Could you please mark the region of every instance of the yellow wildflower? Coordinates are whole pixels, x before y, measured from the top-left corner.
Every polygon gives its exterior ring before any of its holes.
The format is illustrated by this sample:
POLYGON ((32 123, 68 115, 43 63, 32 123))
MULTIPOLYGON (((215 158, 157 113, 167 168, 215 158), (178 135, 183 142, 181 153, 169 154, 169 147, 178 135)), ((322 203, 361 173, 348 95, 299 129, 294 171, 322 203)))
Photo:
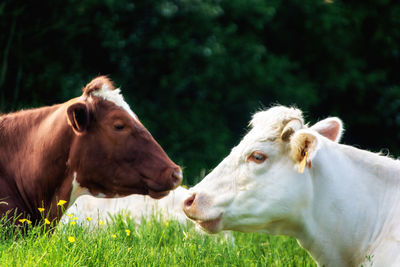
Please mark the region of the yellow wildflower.
POLYGON ((71 236, 69 236, 68 239, 69 242, 71 243, 75 242, 75 238, 71 236))
POLYGON ((38 208, 39 212, 42 212, 46 209, 43 208, 38 208))
POLYGON ((101 220, 99 220, 98 223, 103 226, 106 224, 101 220))
POLYGON ((57 204, 57 206, 62 206, 66 203, 68 202, 64 200, 59 200, 57 204))
POLYGON ((66 214, 67 216, 71 218, 73 215, 74 214, 66 214))
POLYGON ((73 221, 69 223, 72 225, 75 225, 76 223, 77 222, 73 221))
POLYGON ((22 223, 26 222, 27 224, 31 224, 32 222, 30 220, 23 218, 25 219, 19 219, 18 221, 22 223))
POLYGON ((128 229, 125 230, 127 236, 130 236, 131 231, 128 229))
POLYGON ((85 218, 89 221, 91 221, 93 219, 90 217, 85 218))
POLYGON ((169 222, 167 220, 165 223, 165 226, 168 226, 169 224, 169 222))
POLYGON ((50 224, 50 222, 47 218, 44 220, 45 224, 50 224))
POLYGON ((116 234, 113 234, 112 237, 115 238, 117 237, 116 234))
POLYGON ((72 220, 77 220, 79 218, 77 217, 73 217, 72 220))

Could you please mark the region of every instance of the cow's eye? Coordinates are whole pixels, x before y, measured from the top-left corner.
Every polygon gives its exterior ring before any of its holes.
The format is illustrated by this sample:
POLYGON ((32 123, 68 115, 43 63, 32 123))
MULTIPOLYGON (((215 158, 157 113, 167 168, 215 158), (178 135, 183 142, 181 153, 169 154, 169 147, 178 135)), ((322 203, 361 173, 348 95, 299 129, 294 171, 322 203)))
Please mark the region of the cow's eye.
POLYGON ((250 154, 250 155, 247 159, 247 161, 252 161, 258 164, 263 163, 267 158, 268 157, 264 154, 260 152, 256 151, 255 151, 250 154))
POLYGON ((115 124, 114 127, 115 130, 119 131, 124 129, 124 125, 122 124, 115 124))

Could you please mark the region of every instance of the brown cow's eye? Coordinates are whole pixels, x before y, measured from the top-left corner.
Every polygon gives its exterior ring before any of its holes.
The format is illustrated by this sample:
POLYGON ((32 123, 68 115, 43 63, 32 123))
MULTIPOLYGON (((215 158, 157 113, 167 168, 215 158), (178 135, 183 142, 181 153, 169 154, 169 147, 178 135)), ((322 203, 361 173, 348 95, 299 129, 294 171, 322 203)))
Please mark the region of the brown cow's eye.
POLYGON ((258 151, 255 151, 250 154, 250 155, 247 159, 247 161, 252 161, 258 164, 260 164, 264 162, 267 158, 268 157, 264 154, 258 151))
POLYGON ((115 124, 114 127, 114 129, 119 131, 124 129, 124 125, 122 124, 115 124))

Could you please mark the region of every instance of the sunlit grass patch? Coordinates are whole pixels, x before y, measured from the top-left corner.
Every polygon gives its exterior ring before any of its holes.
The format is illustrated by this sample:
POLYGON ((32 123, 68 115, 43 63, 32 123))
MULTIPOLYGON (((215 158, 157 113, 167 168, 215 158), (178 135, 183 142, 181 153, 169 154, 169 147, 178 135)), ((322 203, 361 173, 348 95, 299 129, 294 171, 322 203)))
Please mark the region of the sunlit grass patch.
POLYGON ((183 225, 174 220, 164 221, 160 215, 155 215, 148 218, 143 218, 139 225, 127 216, 121 214, 113 217, 106 226, 92 220, 77 222, 71 217, 69 221, 59 225, 51 232, 42 226, 31 226, 26 234, 16 232, 8 233, 12 238, 0 238, 0 266, 315 266, 312 260, 303 249, 299 247, 294 239, 286 237, 274 237, 263 234, 249 234, 233 233, 234 242, 223 235, 208 235, 200 233, 192 224, 183 225), (76 222, 72 226, 71 221, 76 222))

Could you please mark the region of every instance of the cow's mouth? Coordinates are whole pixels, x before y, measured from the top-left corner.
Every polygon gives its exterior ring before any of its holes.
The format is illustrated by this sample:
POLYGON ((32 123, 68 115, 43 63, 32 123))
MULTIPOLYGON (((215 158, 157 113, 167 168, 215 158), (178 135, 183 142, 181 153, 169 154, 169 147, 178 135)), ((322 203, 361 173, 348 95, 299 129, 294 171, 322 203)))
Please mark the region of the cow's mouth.
POLYGON ((149 196, 155 199, 159 199, 164 197, 167 196, 172 188, 167 188, 163 185, 161 185, 155 182, 151 179, 144 176, 145 186, 146 187, 148 192, 147 192, 149 196))
POLYGON ((222 213, 221 215, 216 218, 217 219, 205 220, 196 220, 196 221, 201 227, 201 228, 210 233, 216 233, 220 232, 222 228, 222 223, 221 225, 222 219, 222 213))
POLYGON ((154 191, 150 189, 148 189, 148 195, 153 198, 156 199, 160 199, 168 195, 170 191, 171 190, 163 191, 154 191))

